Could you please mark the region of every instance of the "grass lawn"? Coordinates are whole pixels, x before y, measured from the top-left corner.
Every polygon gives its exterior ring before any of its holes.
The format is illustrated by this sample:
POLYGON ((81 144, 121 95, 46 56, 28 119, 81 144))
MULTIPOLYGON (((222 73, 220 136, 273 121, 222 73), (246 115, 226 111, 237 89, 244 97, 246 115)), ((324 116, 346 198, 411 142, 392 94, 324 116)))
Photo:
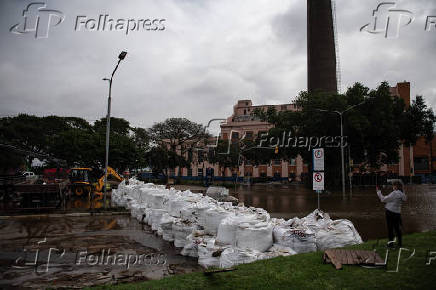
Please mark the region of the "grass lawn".
MULTIPOLYGON (((436 251, 436 231, 412 234, 403 237, 403 247, 416 251, 413 257, 406 261, 412 252, 402 251, 398 272, 386 272, 396 270, 399 250, 390 251, 390 256, 387 269, 369 269, 358 266, 352 266, 344 265, 342 270, 336 270, 332 264, 323 264, 322 259, 323 252, 300 254, 288 257, 280 257, 237 266, 235 271, 230 272, 216 273, 210 276, 206 276, 201 272, 169 277, 159 280, 102 287, 117 289, 140 289, 144 288, 159 289, 436 289, 436 258, 429 266, 425 265, 428 260, 428 251, 436 251)), ((372 250, 377 241, 370 241, 360 245, 347 247, 353 249, 359 249, 372 250)), ((380 240, 378 246, 375 247, 380 256, 384 259, 386 251, 386 240, 380 240)), ((436 257, 436 252, 431 256, 436 257)))

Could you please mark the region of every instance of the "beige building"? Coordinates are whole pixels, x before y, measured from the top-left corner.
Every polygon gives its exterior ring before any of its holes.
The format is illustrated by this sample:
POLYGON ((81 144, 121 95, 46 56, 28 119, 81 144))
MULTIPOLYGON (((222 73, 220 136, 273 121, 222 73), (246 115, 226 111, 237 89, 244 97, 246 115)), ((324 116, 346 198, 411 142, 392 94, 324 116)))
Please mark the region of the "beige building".
MULTIPOLYGON (((260 109, 266 111, 270 108, 274 108, 277 112, 284 111, 296 111, 297 107, 293 104, 263 105, 254 106, 251 100, 240 100, 233 106, 233 114, 229 117, 227 119, 226 123, 221 124, 221 133, 220 137, 224 140, 246 138, 253 139, 269 131, 273 126, 272 124, 259 120, 251 114, 257 109, 260 109)), ((276 159, 278 160, 272 160, 269 164, 253 165, 242 163, 239 169, 239 176, 248 176, 256 178, 261 177, 275 177, 275 179, 287 179, 289 176, 294 175, 299 179, 302 173, 308 173, 308 166, 303 163, 303 159, 299 155, 296 159, 286 160, 276 159)))
MULTIPOLYGON (((253 139, 260 135, 269 131, 274 125, 260 120, 251 114, 257 109, 261 109, 265 111, 272 107, 277 111, 294 111, 298 108, 293 104, 267 105, 253 105, 252 100, 238 100, 233 107, 233 113, 221 126, 220 138, 224 140, 239 140, 243 138, 253 139)), ((431 152, 436 152, 436 140, 431 144, 427 144, 421 136, 416 146, 408 147, 401 144, 399 154, 400 160, 398 164, 388 164, 381 167, 379 170, 403 176, 419 175, 423 176, 423 180, 429 180, 435 170, 436 159, 431 152)), ((301 174, 308 173, 308 165, 304 163, 302 158, 299 155, 297 158, 289 160, 281 160, 283 159, 272 160, 269 164, 253 165, 241 162, 237 173, 239 177, 251 177, 256 178, 261 177, 268 178, 273 178, 277 180, 286 179, 291 176, 295 176, 297 180, 301 178, 301 174)), ((220 168, 218 164, 211 164, 204 160, 198 156, 194 156, 194 161, 191 165, 191 169, 185 168, 181 169, 181 175, 185 177, 197 177, 206 176, 206 168, 214 168, 214 177, 221 177, 225 179, 231 179, 236 173, 234 169, 230 168, 220 168)), ((410 82, 402 82, 391 88, 391 94, 401 98, 405 101, 406 107, 410 105, 410 82)), ((358 168, 353 168, 357 172, 358 168)))

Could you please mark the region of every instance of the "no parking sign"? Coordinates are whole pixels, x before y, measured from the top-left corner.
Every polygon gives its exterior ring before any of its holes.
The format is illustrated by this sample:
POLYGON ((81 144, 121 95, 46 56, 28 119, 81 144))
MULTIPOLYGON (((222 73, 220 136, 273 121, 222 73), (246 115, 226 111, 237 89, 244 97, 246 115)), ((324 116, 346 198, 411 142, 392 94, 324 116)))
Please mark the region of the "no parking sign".
POLYGON ((314 172, 313 175, 313 190, 318 191, 324 190, 324 172, 314 172))

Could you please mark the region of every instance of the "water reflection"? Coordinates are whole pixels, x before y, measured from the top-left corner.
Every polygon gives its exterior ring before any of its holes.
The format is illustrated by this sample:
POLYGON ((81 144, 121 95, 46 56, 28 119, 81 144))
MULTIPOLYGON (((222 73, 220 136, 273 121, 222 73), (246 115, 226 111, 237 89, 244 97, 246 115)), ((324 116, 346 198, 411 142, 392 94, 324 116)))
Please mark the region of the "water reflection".
MULTIPOLYGON (((374 188, 353 188, 353 197, 344 199, 341 192, 333 192, 320 195, 321 209, 329 213, 334 218, 345 218, 351 220, 357 228, 363 239, 385 238, 386 234, 386 228, 384 212, 384 205, 379 201, 374 188)), ((253 186, 242 186, 230 192, 247 206, 261 207, 269 211, 272 217, 287 218, 302 217, 313 211, 317 206, 317 196, 313 191, 301 185, 257 185, 253 186)), ((436 185, 414 185, 405 187, 408 200, 403 206, 402 212, 404 232, 409 233, 436 229, 436 185)), ((383 188, 383 194, 387 194, 391 191, 390 187, 383 188)))

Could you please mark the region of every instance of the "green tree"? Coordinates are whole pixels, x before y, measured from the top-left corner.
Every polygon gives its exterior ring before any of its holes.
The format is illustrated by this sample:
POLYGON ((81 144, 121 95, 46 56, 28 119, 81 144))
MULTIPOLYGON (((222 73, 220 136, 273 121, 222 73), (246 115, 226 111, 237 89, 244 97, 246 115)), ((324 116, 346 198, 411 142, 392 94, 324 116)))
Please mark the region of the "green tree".
MULTIPOLYGON (((149 134, 153 142, 164 149, 160 152, 165 152, 169 153, 169 162, 170 168, 174 169, 177 167, 181 168, 182 167, 187 166, 188 160, 188 156, 186 156, 189 150, 191 150, 200 144, 206 144, 208 135, 205 131, 203 126, 184 118, 169 118, 162 122, 156 123, 149 129, 149 134)), ((178 172, 176 176, 181 176, 178 172)))
MULTIPOLYGON (((347 143, 350 149, 352 158, 358 163, 364 163, 375 169, 383 163, 398 162, 398 151, 401 140, 409 137, 413 130, 409 132, 401 129, 405 116, 405 105, 402 99, 391 96, 388 83, 384 82, 377 89, 372 90, 359 83, 354 84, 345 94, 335 94, 319 92, 313 93, 301 92, 295 102, 298 110, 294 112, 290 111, 278 112, 255 112, 256 117, 273 124, 274 128, 269 131, 269 137, 279 137, 284 132, 293 136, 309 138, 314 137, 320 138, 324 136, 340 136, 340 118, 338 112, 343 112, 352 106, 359 105, 343 114, 344 134, 347 143)), ((333 184, 340 185, 341 165, 340 146, 329 148, 325 148, 326 164, 326 180, 333 184)), ((291 146, 287 148, 280 148, 280 156, 286 160, 300 154, 307 163, 311 165, 311 153, 307 147, 291 146)))

